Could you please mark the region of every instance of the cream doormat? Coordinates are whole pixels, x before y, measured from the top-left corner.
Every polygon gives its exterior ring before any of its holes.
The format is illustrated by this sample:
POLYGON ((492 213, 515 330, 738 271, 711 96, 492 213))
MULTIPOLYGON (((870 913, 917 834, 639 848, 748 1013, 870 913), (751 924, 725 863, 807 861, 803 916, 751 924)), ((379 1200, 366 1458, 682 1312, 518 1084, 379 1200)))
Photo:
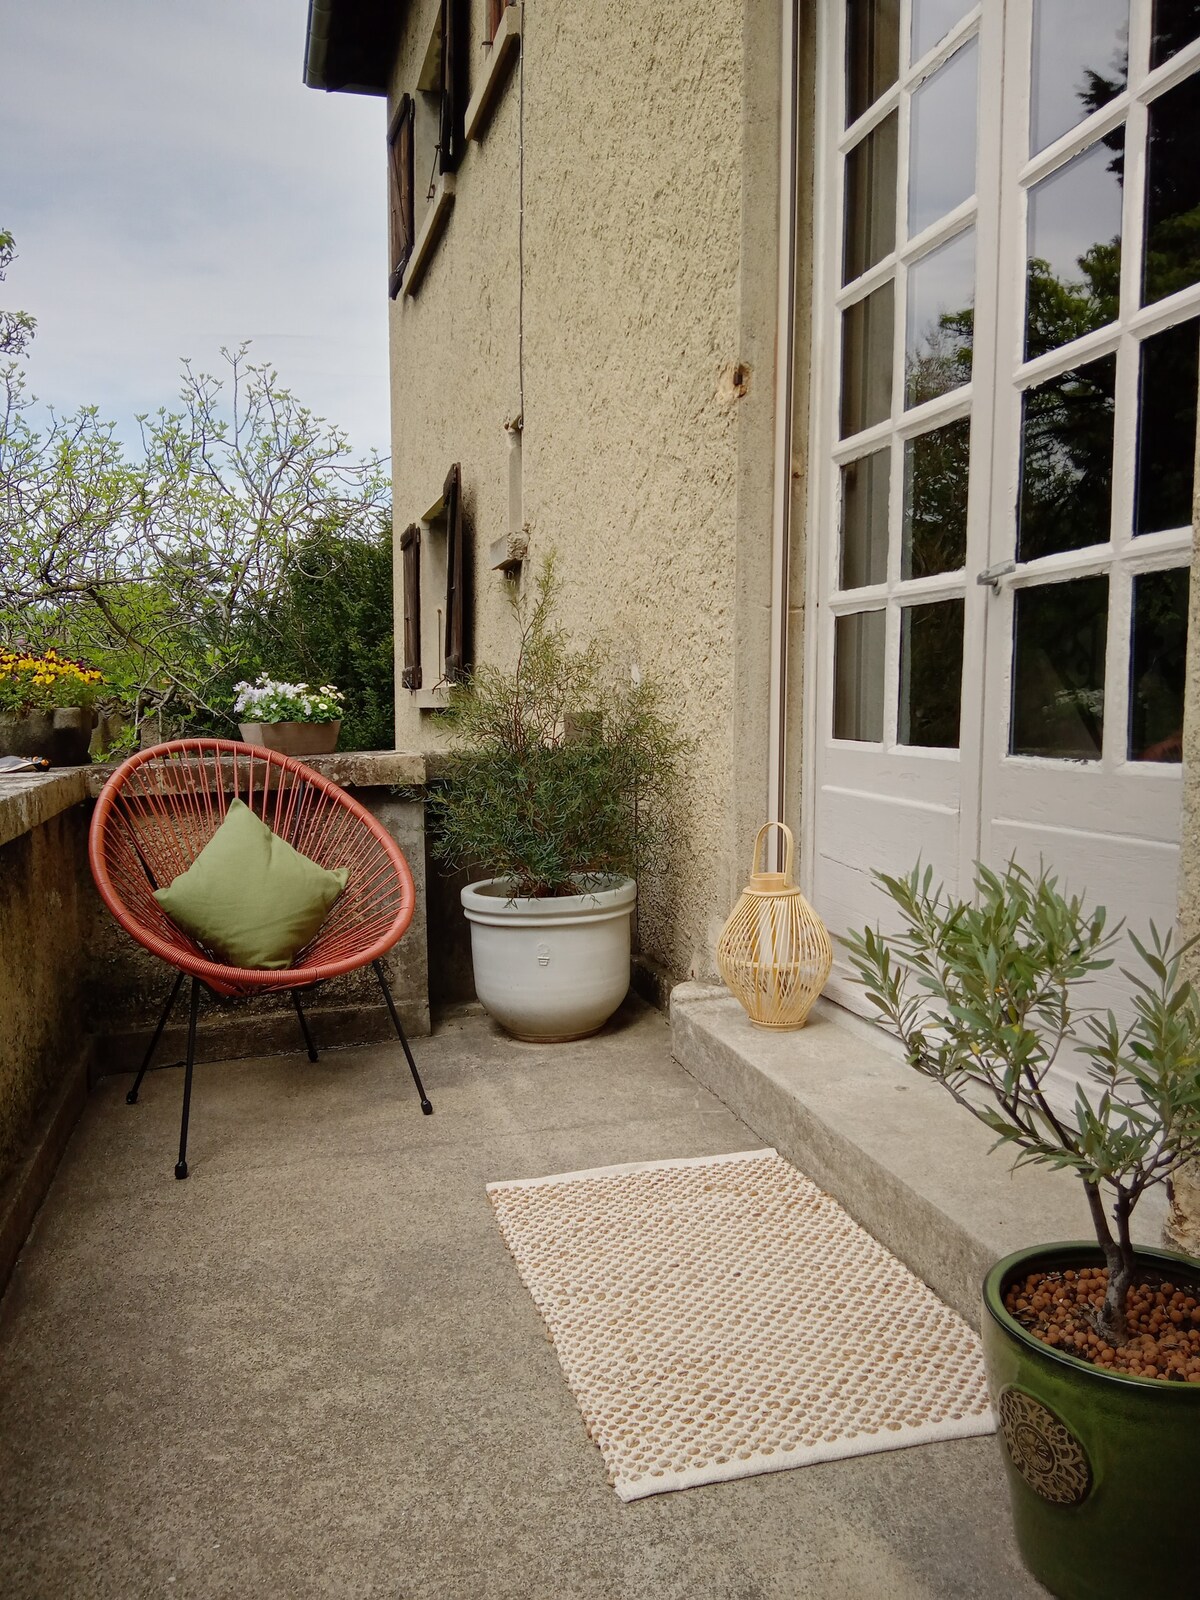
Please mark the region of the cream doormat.
POLYGON ((708 1158, 638 1164, 488 1185, 488 1194, 519 1273, 545 1320, 566 1378, 621 1500, 838 1458, 993 1432, 979 1343, 971 1329, 834 1202, 772 1149, 708 1158))

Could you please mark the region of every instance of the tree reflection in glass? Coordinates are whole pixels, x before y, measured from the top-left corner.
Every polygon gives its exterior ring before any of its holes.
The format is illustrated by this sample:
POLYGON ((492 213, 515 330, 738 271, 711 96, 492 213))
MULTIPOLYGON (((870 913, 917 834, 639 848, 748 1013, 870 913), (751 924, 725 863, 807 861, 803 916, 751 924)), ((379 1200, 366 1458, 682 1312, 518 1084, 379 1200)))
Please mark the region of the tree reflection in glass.
POLYGON ((1033 359, 1117 318, 1119 314, 1124 137, 1123 125, 1030 189, 1028 209, 1028 237, 1026 359, 1033 359))
POLYGON ((1133 587, 1129 749, 1130 760, 1149 762, 1181 762, 1189 591, 1189 568, 1179 567, 1136 576, 1133 587))
POLYGON ((971 381, 972 362, 975 247, 974 229, 967 229, 914 263, 908 272, 905 365, 905 405, 909 409, 971 381))
POLYGON ((959 745, 963 648, 964 602, 959 598, 902 608, 898 730, 898 743, 928 748, 955 748, 959 745))
POLYGON ((905 443, 902 578, 919 578, 961 569, 965 564, 971 419, 963 418, 915 437, 905 443))
POLYGON ((1200 161, 1197 157, 1197 129, 1200 125, 1200 75, 1194 74, 1149 104, 1145 221, 1146 231, 1142 304, 1150 304, 1200 281, 1200 161))
POLYGON ((1036 154, 1122 91, 1127 83, 1129 0, 1034 0, 1030 124, 1030 155, 1036 154))
POLYGON ((1150 63, 1151 69, 1157 68, 1186 45, 1200 36, 1200 0, 1154 0, 1150 63))
POLYGON ((1108 578, 1097 576, 1018 590, 1015 595, 1014 638, 1010 748, 1011 754, 1089 760, 1099 759, 1102 751, 1105 689, 1105 656, 1108 604, 1108 578))
POLYGON ((1017 556, 1022 563, 1057 552, 1075 550, 1107 542, 1110 538, 1114 400, 1117 357, 1110 355, 1082 365, 1026 391, 1022 398, 1022 431, 1017 556))
POLYGON ((1138 442, 1134 524, 1135 535, 1185 528, 1192 522, 1194 474, 1197 427, 1197 384, 1200 353, 1200 326, 1193 318, 1142 341, 1140 352, 1138 442))

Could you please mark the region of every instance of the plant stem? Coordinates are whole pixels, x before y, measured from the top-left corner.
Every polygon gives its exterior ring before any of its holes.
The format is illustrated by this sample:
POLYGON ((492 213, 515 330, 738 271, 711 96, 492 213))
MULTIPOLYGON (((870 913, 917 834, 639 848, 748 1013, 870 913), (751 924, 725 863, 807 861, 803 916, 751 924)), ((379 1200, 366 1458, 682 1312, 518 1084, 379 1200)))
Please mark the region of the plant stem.
POLYGON ((1084 1185, 1097 1239, 1103 1251, 1109 1275, 1105 1300, 1100 1310, 1085 1313, 1095 1331, 1111 1346, 1123 1343, 1127 1332, 1125 1311, 1126 1295, 1132 1279, 1133 1261, 1128 1232, 1128 1204, 1122 1214, 1120 1198, 1118 1202, 1118 1221, 1121 1232, 1121 1242, 1114 1241, 1098 1184, 1084 1179, 1084 1185))

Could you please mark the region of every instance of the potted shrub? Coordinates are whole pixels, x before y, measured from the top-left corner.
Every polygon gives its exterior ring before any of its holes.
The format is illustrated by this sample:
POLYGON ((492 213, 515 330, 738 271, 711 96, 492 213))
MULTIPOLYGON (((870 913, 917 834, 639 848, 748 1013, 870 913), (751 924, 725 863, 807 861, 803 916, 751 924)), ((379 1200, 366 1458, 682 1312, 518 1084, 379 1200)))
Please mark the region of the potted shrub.
POLYGON ((647 682, 632 683, 600 646, 575 650, 553 618, 554 568, 549 558, 540 570, 521 628, 516 664, 510 673, 481 666, 452 691, 449 718, 457 736, 443 779, 430 800, 436 855, 447 864, 473 868, 484 862, 490 875, 465 887, 460 896, 470 925, 476 994, 493 1017, 518 1038, 547 1041, 582 1037, 598 1030, 622 1002, 629 986, 632 918, 638 874, 657 857, 666 839, 665 800, 677 774, 684 745, 663 710, 659 692, 647 682))
POLYGON ((1200 1264, 1176 1253, 1133 1247, 1129 1220, 1140 1198, 1200 1150, 1200 999, 1182 974, 1182 950, 1152 929, 1149 946, 1130 936, 1136 956, 1133 1020, 1122 1028, 1112 1014, 1078 1008, 1074 993, 1096 971, 1111 965, 1120 930, 1106 930, 1105 913, 1064 895, 1044 869, 1035 878, 1013 861, 1002 875, 978 867, 974 903, 955 902, 918 869, 902 879, 875 874, 899 910, 904 929, 887 939, 869 928, 844 940, 869 996, 919 1072, 939 1083, 1016 1152, 1016 1164, 1042 1163, 1074 1172, 1084 1185, 1096 1239, 1038 1246, 998 1262, 984 1281, 983 1339, 990 1386, 1002 1436, 1018 1540, 1025 1562, 1052 1594, 1083 1600, 1126 1600, 1138 1594, 1183 1595, 1196 1587, 1195 1493, 1200 1459, 1200 1264), (1091 1083, 1077 1088, 1069 1115, 1051 1100, 1046 1080, 1056 1059, 1072 1048, 1088 1061, 1091 1083))
POLYGON ((336 749, 341 726, 341 692, 329 685, 314 689, 307 685, 274 681, 263 673, 253 686, 243 682, 235 685, 235 710, 239 717, 239 727, 244 742, 269 748, 295 757, 331 753, 336 749))
POLYGON ((88 747, 95 719, 94 707, 105 680, 100 672, 51 648, 38 652, 24 646, 0 646, 0 755, 42 756, 54 766, 75 766, 90 762, 88 747))

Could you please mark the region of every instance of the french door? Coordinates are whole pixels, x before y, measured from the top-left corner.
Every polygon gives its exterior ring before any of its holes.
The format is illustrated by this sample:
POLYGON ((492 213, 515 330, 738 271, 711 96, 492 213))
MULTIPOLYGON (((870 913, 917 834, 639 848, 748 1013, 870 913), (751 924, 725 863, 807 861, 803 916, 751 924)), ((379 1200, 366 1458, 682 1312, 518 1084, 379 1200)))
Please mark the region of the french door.
MULTIPOLYGON (((813 449, 818 463, 809 599, 815 610, 807 803, 812 897, 835 931, 887 917, 870 869, 907 870, 920 856, 953 891, 969 890, 973 861, 1046 863, 1139 929, 1176 920, 1182 726, 1200 306, 1200 4, 1163 0, 844 0, 826 9, 820 195, 824 244, 817 274, 820 370, 813 449)), ((858 993, 839 964, 830 991, 852 1005, 858 993)), ((1094 996, 1120 1005, 1119 977, 1094 996)))

